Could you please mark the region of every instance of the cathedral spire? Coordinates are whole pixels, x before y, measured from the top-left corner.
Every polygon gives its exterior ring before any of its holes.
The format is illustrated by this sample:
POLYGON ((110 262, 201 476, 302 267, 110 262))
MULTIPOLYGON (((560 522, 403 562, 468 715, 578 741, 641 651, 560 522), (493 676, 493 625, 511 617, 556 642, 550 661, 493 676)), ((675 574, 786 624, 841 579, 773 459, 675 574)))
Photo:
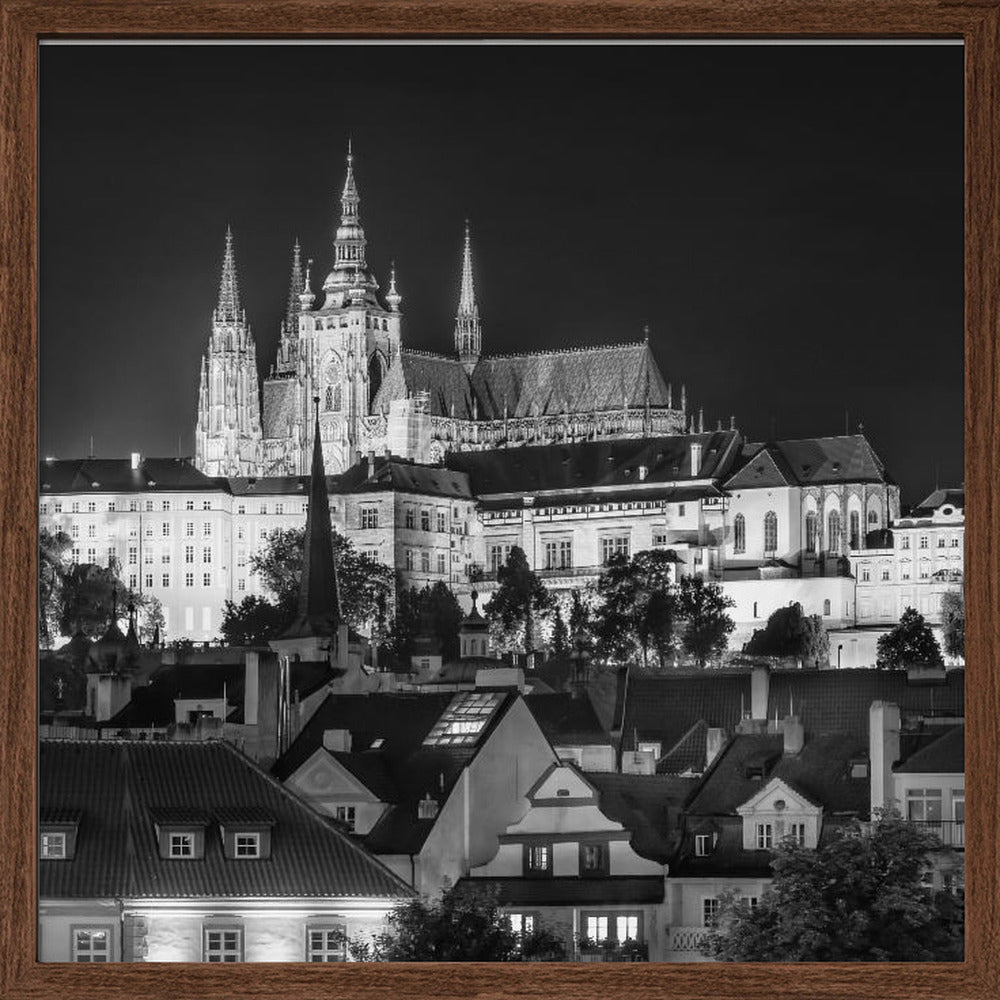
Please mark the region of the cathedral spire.
POLYGON ((481 350, 481 327, 475 295, 471 253, 471 238, 468 220, 466 220, 463 256, 461 288, 454 333, 456 351, 464 367, 471 372, 478 361, 481 350))
POLYGON ((288 335, 294 337, 298 328, 298 316, 301 309, 301 303, 300 298, 304 281, 301 257, 301 248, 298 238, 296 238, 293 251, 291 272, 285 319, 288 335))
POLYGON ((303 567, 300 583, 297 616, 281 638, 331 637, 336 635, 341 622, 341 610, 332 541, 332 529, 319 423, 319 396, 313 400, 316 410, 313 452, 306 525, 303 567))
POLYGON ((236 271, 233 237, 231 226, 227 226, 224 258, 222 268, 218 303, 216 313, 216 320, 220 322, 236 323, 241 319, 238 285, 236 271))
POLYGON ((359 211, 360 198, 354 174, 354 160, 351 141, 349 140, 346 160, 347 166, 346 176, 341 198, 341 213, 340 224, 335 235, 335 271, 362 272, 366 269, 365 249, 366 245, 365 234, 360 222, 359 211))

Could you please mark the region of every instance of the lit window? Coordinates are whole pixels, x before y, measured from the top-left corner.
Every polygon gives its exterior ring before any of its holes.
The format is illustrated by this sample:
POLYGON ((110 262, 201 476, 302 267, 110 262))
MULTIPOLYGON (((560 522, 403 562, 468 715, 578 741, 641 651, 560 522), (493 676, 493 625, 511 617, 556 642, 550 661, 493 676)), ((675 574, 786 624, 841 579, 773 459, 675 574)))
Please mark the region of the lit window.
POLYGON ((204 961, 209 962, 241 962, 243 958, 243 933, 241 928, 206 928, 204 934, 204 961))
POLYGON ((773 828, 771 823, 758 823, 756 826, 755 840, 757 849, 770 849, 773 844, 773 828))
POLYGON ((585 923, 586 933, 586 937, 597 944, 606 941, 610 937, 609 930, 610 918, 606 915, 587 915, 585 923))
POLYGON ((78 513, 80 509, 79 502, 75 501, 71 503, 71 513, 78 513))
POLYGON ((307 941, 307 951, 306 960, 310 962, 343 962, 347 961, 346 950, 346 926, 341 924, 326 926, 309 926, 306 931, 307 941))
POLYGON ((110 961, 111 927, 78 927, 73 929, 73 962, 106 963, 110 961))
POLYGON ((260 855, 260 833, 251 833, 235 834, 234 842, 235 854, 237 858, 258 858, 260 855))
POLYGON ((424 745, 473 745, 501 703, 503 696, 497 692, 462 692, 456 696, 425 738, 424 745))
POLYGON ((532 935, 536 928, 536 914, 532 913, 523 913, 517 912, 507 914, 513 932, 520 938, 532 935))
POLYGON ((193 857, 194 851, 194 836, 190 833, 170 833, 168 841, 168 856, 171 858, 186 858, 193 857))
POLYGON ((44 859, 66 859, 67 855, 67 840, 65 832, 42 832, 40 839, 40 856, 44 859))
POLYGON ((529 872, 539 873, 542 872, 550 872, 552 867, 552 849, 550 845, 546 844, 534 844, 527 847, 527 868, 529 872))

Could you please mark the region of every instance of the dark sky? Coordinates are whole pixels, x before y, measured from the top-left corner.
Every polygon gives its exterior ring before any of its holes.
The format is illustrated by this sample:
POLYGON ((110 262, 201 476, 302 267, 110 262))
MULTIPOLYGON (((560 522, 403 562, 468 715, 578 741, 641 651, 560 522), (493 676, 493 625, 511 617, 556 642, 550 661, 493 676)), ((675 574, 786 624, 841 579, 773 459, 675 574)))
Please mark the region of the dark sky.
POLYGON ((935 486, 963 480, 963 53, 960 46, 337 45, 333 46, 46 46, 41 53, 40 445, 43 455, 80 456, 124 454, 192 455, 198 372, 216 299, 225 226, 233 225, 243 301, 255 333, 262 375, 271 366, 287 291, 291 243, 298 236, 314 264, 314 290, 330 267, 347 137, 352 134, 370 260, 384 284, 395 258, 407 346, 450 351, 464 218, 470 217, 485 352, 505 352, 640 339, 646 323, 664 375, 705 410, 707 425, 731 415, 752 439, 838 434, 859 421, 912 504, 935 486))

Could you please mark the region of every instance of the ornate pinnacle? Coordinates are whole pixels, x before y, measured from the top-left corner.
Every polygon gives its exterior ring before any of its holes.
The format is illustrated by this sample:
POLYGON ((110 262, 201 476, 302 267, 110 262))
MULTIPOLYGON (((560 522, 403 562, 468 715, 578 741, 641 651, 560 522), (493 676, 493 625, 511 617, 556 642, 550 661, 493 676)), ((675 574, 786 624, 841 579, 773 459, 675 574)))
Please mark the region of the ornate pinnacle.
POLYGON ((389 306, 392 311, 398 311, 402 296, 398 292, 396 286, 396 281, 395 262, 391 261, 390 284, 388 292, 386 295, 386 300, 389 306))
POLYGON ((217 320, 224 322, 238 322, 242 314, 240 307, 235 261, 232 227, 227 226, 225 251, 220 284, 219 298, 217 309, 217 320))
POLYGON ((297 318, 300 311, 300 296, 303 285, 303 275, 301 261, 301 250, 299 240, 296 238, 293 250, 293 257, 285 321, 287 333, 291 335, 297 331, 297 318))
POLYGON ((475 315, 477 310, 475 298, 474 283, 471 258, 471 239, 468 218, 465 223, 465 237, 464 242, 462 280, 458 309, 459 315, 475 315))

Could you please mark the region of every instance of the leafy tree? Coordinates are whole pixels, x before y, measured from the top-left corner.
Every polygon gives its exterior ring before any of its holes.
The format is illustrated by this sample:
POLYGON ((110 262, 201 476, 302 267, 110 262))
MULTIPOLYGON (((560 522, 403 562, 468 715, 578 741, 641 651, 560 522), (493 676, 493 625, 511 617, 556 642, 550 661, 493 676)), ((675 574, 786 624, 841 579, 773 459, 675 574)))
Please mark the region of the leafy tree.
MULTIPOLYGON (((391 569, 365 555, 358 553, 351 542, 334 530, 333 543, 342 612, 346 621, 354 628, 370 627, 383 634, 387 629, 394 588, 394 575, 391 569)), ((304 557, 305 532, 303 528, 275 529, 267 537, 265 546, 249 558, 250 570, 260 578, 265 588, 273 595, 275 604, 287 612, 289 622, 295 613, 304 557)))
POLYGON ((870 825, 859 822, 836 832, 830 840, 814 850, 785 841, 775 850, 773 883, 753 910, 731 897, 724 899, 717 928, 707 939, 704 950, 711 957, 727 961, 803 961, 814 962, 901 961, 962 961, 964 949, 964 906, 962 900, 945 893, 935 893, 921 881, 929 866, 928 854, 940 845, 934 836, 894 815, 878 815, 870 825))
POLYGON ((163 640, 165 633, 165 617, 160 599, 154 595, 139 595, 133 594, 132 598, 137 614, 137 631, 140 642, 150 645, 157 634, 163 640))
POLYGON ((249 595, 238 604, 231 601, 225 601, 220 631, 224 644, 235 646, 250 646, 263 644, 279 635, 289 624, 291 617, 289 609, 255 595, 249 595))
POLYGON ((499 907, 497 891, 491 887, 466 884, 453 887, 447 886, 439 899, 418 898, 399 904, 388 916, 388 929, 367 941, 360 939, 347 940, 352 959, 363 961, 401 961, 442 962, 467 961, 492 962, 517 961, 529 956, 560 960, 565 957, 565 947, 561 939, 550 932, 540 929, 522 940, 513 930, 509 919, 499 907))
POLYGON ((554 614, 552 634, 552 645, 554 653, 558 656, 564 656, 571 651, 571 642, 569 630, 562 614, 560 607, 557 604, 554 614))
POLYGON ((584 601, 579 589, 573 589, 571 597, 572 602, 569 617, 569 630, 573 643, 577 641, 576 637, 580 635, 590 635, 592 631, 592 616, 590 608, 584 601))
POLYGON ((943 627, 944 651, 947 656, 959 659, 964 659, 965 653, 965 613, 964 588, 944 593, 942 597, 941 608, 943 627))
POLYGON ((612 658, 622 660, 633 657, 637 650, 646 666, 650 652, 655 652, 662 666, 673 648, 677 609, 675 590, 672 583, 674 561, 670 554, 661 550, 637 552, 631 559, 621 556, 611 557, 598 582, 598 593, 604 600, 595 613, 594 629, 601 651, 612 658))
POLYGON ((39 530, 39 593, 38 640, 41 647, 50 648, 58 635, 62 608, 64 578, 68 568, 67 554, 72 546, 72 539, 62 530, 50 531, 47 527, 39 530))
POLYGON ((794 657, 811 664, 826 664, 829 659, 829 639, 821 617, 816 615, 808 616, 804 614, 801 604, 797 602, 772 612, 763 630, 756 630, 743 651, 753 655, 780 657, 794 657))
POLYGON ((729 635, 736 625, 726 612, 735 605, 735 601, 725 593, 717 583, 704 581, 701 577, 683 577, 680 584, 677 613, 680 620, 680 644, 683 652, 694 658, 700 667, 704 668, 708 660, 720 656, 726 649, 729 635))
POLYGON ((521 645, 526 653, 535 649, 535 632, 536 620, 550 610, 553 602, 551 596, 540 579, 530 568, 523 549, 513 545, 505 563, 497 572, 498 589, 484 608, 485 615, 496 638, 509 650, 521 645))
POLYGON ((113 606, 120 618, 125 616, 127 606, 132 603, 138 607, 144 600, 124 586, 117 574, 117 566, 102 567, 94 564, 73 564, 63 576, 61 588, 58 627, 61 634, 71 636, 79 632, 94 640, 102 636, 109 626, 113 606))
POLYGON ((389 638, 393 655, 399 664, 409 666, 414 640, 426 627, 440 641, 443 663, 458 658, 460 651, 458 635, 464 615, 455 595, 445 583, 438 581, 422 590, 414 587, 400 589, 397 593, 393 626, 389 638))
POLYGON ((879 638, 877 645, 877 667, 885 669, 905 669, 910 666, 944 666, 940 647, 925 619, 913 607, 908 607, 904 612, 898 624, 887 634, 879 638))

